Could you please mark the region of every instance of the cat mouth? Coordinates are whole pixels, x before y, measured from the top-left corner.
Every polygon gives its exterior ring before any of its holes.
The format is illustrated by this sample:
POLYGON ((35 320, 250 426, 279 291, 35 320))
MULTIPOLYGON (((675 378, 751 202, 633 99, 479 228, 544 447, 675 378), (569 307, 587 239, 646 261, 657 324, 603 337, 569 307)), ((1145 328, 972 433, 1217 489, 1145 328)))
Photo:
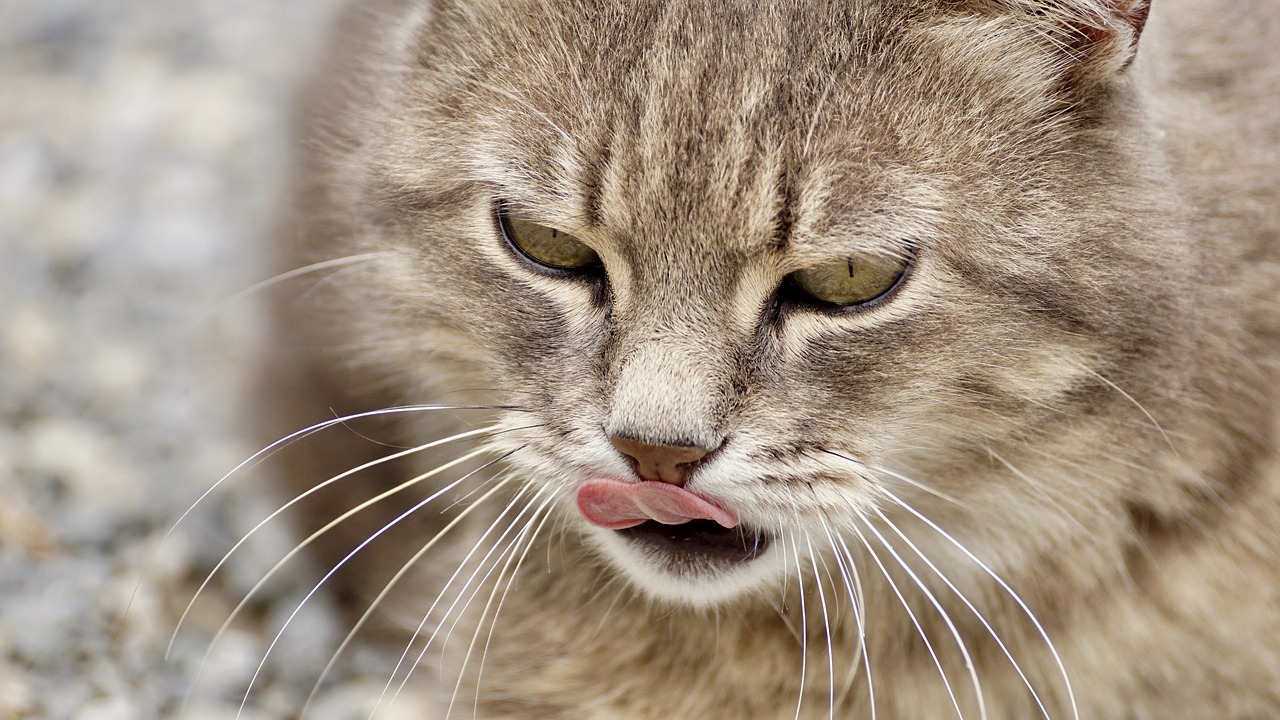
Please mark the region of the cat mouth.
POLYGON ((772 538, 764 532, 739 525, 735 527, 725 527, 714 520, 694 520, 679 524, 666 524, 650 520, 637 525, 614 531, 626 539, 666 556, 667 560, 677 564, 683 564, 690 561, 735 564, 746 563, 761 555, 769 546, 772 538))
POLYGON ((649 551, 673 569, 712 564, 744 564, 761 555, 770 543, 770 536, 759 530, 742 526, 736 513, 698 494, 683 488, 656 481, 628 482, 605 478, 591 478, 578 489, 576 500, 581 515, 592 525, 615 532, 618 536, 649 551))
POLYGON ((735 513, 703 496, 681 487, 658 481, 627 482, 604 478, 592 478, 581 484, 576 495, 576 504, 584 519, 598 527, 614 530, 621 530, 652 521, 667 525, 680 525, 702 520, 711 521, 726 529, 733 528, 739 524, 739 518, 735 513))

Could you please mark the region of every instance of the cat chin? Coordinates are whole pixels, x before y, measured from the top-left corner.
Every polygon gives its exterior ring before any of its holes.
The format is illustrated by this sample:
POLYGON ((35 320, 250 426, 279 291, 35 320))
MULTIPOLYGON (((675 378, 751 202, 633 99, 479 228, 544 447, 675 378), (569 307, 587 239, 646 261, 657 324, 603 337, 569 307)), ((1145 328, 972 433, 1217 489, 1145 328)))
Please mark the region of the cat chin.
POLYGON ((692 607, 709 607, 725 605, 776 585, 785 576, 787 569, 782 553, 774 543, 750 560, 730 563, 710 561, 694 557, 675 560, 665 553, 644 546, 628 539, 619 532, 591 526, 588 536, 604 561, 644 594, 654 599, 692 607))

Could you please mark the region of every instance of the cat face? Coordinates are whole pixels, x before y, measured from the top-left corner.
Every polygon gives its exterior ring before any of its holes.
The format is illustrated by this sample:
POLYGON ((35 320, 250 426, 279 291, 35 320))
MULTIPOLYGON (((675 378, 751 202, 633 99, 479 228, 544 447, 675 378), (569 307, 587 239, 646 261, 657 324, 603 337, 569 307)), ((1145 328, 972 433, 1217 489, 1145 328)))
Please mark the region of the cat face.
POLYGON ((1189 279, 1197 261, 1163 224, 1169 200, 1149 191, 1151 169, 1131 159, 1138 131, 1112 114, 1123 85, 1085 77, 1043 19, 994 4, 968 6, 920 0, 751 7, 720 3, 577 4, 570 8, 514 3, 444 6, 418 29, 408 60, 364 137, 361 202, 371 244, 394 255, 379 271, 398 299, 383 322, 387 359, 430 384, 423 356, 457 358, 474 387, 493 387, 518 407, 497 443, 524 481, 553 493, 571 531, 587 533, 607 562, 657 597, 709 604, 768 587, 810 552, 874 513, 965 516, 972 525, 1014 535, 1046 528, 1032 519, 1071 500, 1121 493, 1058 471, 1105 453, 1124 458, 1149 452, 1157 437, 1111 378, 1138 394, 1175 372, 1164 361, 1197 321, 1189 279))

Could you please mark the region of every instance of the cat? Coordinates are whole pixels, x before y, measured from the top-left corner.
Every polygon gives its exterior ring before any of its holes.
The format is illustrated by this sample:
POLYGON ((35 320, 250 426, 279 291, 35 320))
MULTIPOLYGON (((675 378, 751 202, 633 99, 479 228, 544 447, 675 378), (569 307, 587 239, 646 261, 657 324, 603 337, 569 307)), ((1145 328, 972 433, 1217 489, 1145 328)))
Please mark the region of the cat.
POLYGON ((781 718, 1280 718, 1280 478, 1276 437, 1280 382, 1280 8, 1263 0, 631 0, 380 0, 345 10, 302 110, 302 149, 290 214, 280 230, 279 269, 321 278, 278 305, 258 402, 266 431, 289 464, 282 484, 304 548, 334 568, 325 586, 350 608, 354 635, 404 655, 387 685, 429 688, 437 717, 627 720, 781 718))

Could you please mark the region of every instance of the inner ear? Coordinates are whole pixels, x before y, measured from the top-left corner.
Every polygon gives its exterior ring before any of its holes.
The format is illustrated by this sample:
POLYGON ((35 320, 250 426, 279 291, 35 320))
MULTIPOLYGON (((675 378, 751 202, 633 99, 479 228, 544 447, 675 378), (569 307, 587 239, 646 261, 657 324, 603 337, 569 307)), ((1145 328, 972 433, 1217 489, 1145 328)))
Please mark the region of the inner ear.
POLYGON ((1150 8, 1150 0, 1081 0, 1078 4, 1082 10, 1076 18, 1069 18, 1066 23, 1076 38, 1071 44, 1081 69, 1088 70, 1090 66, 1105 65, 1110 70, 1122 70, 1131 63, 1136 53, 1138 41, 1145 26, 1150 8))
POLYGON ((1110 7, 1114 15, 1130 26, 1135 41, 1141 35, 1146 23, 1150 7, 1150 0, 1108 0, 1106 5, 1110 7))
POLYGON ((1146 24, 1151 0, 942 0, 947 4, 985 13, 1014 14, 1024 16, 1028 24, 1037 26, 1036 32, 1050 39, 1061 54, 1061 66, 1074 85, 1087 87, 1100 84, 1120 73, 1131 64, 1136 54, 1139 38, 1146 24))

